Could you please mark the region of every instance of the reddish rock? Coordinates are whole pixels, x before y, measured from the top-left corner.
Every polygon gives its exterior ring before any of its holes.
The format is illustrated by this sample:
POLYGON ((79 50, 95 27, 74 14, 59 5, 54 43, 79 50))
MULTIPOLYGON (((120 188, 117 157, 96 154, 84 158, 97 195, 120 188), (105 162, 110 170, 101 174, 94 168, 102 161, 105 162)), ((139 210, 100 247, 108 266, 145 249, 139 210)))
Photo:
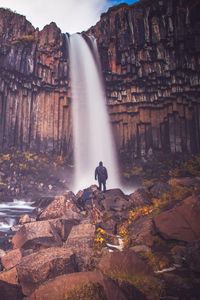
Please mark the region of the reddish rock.
POLYGON ((64 247, 65 247, 72 250, 76 255, 79 268, 82 271, 87 269, 93 254, 93 249, 95 230, 95 226, 91 224, 79 224, 81 225, 74 226, 71 231, 68 238, 64 245, 64 247))
POLYGON ((116 252, 110 253, 103 257, 101 259, 99 263, 98 267, 103 273, 110 274, 124 274, 128 276, 147 275, 153 275, 153 271, 152 270, 140 257, 140 256, 133 251, 129 250, 130 251, 116 252))
POLYGON ((17 272, 16 267, 13 268, 7 271, 0 272, 0 281, 3 281, 13 285, 17 285, 19 284, 18 281, 18 276, 17 272))
POLYGON ((37 221, 39 222, 28 223, 23 225, 16 233, 13 237, 12 240, 13 247, 14 249, 19 248, 27 249, 31 248, 34 249, 57 246, 61 246, 62 244, 61 238, 60 238, 53 225, 52 225, 47 221, 37 221))
POLYGON ((101 299, 98 294, 95 295, 95 299, 100 300, 128 300, 123 293, 115 283, 111 280, 105 277, 99 272, 82 272, 78 273, 60 276, 52 280, 50 280, 46 283, 42 285, 37 289, 34 292, 31 296, 29 296, 27 300, 38 300, 49 299, 47 300, 63 299, 63 294, 67 298, 74 289, 77 292, 80 288, 84 289, 84 285, 93 284, 93 285, 97 284, 103 288, 103 293, 105 296, 101 299))
POLYGON ((20 284, 21 284, 24 295, 30 295, 36 287, 37 287, 42 283, 50 279, 63 274, 72 273, 76 271, 76 265, 75 258, 71 250, 63 248, 57 248, 51 247, 53 248, 44 249, 37 252, 29 255, 23 258, 17 268, 18 275, 20 284))
POLYGON ((145 245, 151 247, 153 246, 154 240, 153 229, 153 225, 151 217, 147 216, 143 216, 145 217, 141 217, 132 223, 129 227, 129 231, 130 243, 133 245, 145 245))
POLYGON ((6 253, 6 255, 2 257, 1 262, 3 266, 6 270, 10 269, 16 266, 21 261, 22 257, 22 251, 19 249, 14 249, 16 250, 12 250, 6 253))
POLYGON ((189 242, 196 240, 200 238, 200 202, 199 198, 191 196, 187 198, 178 205, 171 209, 162 213, 154 218, 154 221, 156 229, 163 238, 168 239, 178 240, 182 241, 189 242))
POLYGON ((67 219, 75 219, 80 220, 81 218, 81 216, 78 209, 73 202, 73 200, 75 197, 73 193, 71 192, 70 191, 67 195, 61 196, 57 196, 43 211, 39 216, 38 218, 39 220, 43 220, 59 218, 65 217, 67 219))

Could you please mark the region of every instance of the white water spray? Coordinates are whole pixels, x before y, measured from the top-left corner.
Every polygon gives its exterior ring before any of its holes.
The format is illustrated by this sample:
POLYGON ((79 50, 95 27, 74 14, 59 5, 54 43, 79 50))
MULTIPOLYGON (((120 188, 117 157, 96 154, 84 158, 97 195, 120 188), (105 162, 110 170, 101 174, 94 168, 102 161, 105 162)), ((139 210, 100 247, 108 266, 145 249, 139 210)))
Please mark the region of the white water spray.
POLYGON ((72 97, 72 101, 74 140, 74 154, 75 166, 74 191, 85 188, 95 183, 94 178, 94 171, 99 162, 102 160, 108 171, 108 175, 107 188, 115 188, 119 187, 119 179, 115 147, 113 139, 106 106, 106 101, 104 89, 101 78, 100 62, 98 57, 98 51, 95 42, 91 38, 91 43, 92 51, 83 37, 79 34, 75 34, 70 37, 69 45, 72 97))

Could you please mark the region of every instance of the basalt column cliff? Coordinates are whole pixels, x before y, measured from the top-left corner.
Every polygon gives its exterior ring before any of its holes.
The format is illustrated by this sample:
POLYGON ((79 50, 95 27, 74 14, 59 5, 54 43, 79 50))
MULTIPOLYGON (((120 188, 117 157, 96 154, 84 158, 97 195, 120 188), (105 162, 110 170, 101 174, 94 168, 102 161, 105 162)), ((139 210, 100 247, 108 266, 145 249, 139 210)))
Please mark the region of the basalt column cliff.
POLYGON ((69 75, 68 64, 68 57, 66 43, 66 37, 60 30, 55 23, 45 26, 42 31, 35 30, 31 24, 22 16, 15 14, 8 10, 0 9, 0 147, 4 149, 14 147, 24 150, 31 149, 37 151, 53 151, 59 153, 71 154, 71 123, 68 86, 69 75))
MULTIPOLYGON (((132 6, 122 5, 113 8, 103 15, 98 23, 87 32, 94 35, 97 39, 100 52, 109 110, 115 134, 118 150, 121 155, 132 159, 139 156, 158 150, 169 152, 200 152, 200 1, 189 0, 150 1, 141 1, 132 6)), ((38 151, 53 151, 70 157, 73 151, 72 140, 69 70, 69 62, 67 45, 65 36, 53 22, 41 31, 34 29, 30 23, 24 17, 0 8, 0 149, 14 147, 25 150, 30 149, 38 151)))
POLYGON ((171 152, 200 152, 200 1, 188 0, 174 0, 162 1, 142 1, 130 7, 123 5, 111 9, 101 17, 100 22, 89 31, 98 39, 104 74, 110 113, 115 130, 120 151, 130 158, 147 154, 149 150, 159 150, 171 152))

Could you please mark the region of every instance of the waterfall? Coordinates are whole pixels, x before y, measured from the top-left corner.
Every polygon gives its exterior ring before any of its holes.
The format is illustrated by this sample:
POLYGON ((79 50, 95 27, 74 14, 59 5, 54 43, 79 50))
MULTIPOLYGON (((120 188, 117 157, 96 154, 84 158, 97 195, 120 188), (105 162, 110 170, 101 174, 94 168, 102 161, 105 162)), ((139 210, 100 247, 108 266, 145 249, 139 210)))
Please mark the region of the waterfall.
POLYGON ((104 87, 102 81, 99 56, 96 44, 93 38, 90 39, 90 48, 84 38, 79 34, 75 34, 70 37, 69 44, 70 70, 72 97, 72 111, 73 125, 74 147, 74 155, 75 171, 73 191, 85 188, 95 183, 94 176, 95 167, 102 161, 108 172, 107 188, 114 188, 119 187, 119 173, 117 165, 116 153, 109 118, 107 111, 104 87))

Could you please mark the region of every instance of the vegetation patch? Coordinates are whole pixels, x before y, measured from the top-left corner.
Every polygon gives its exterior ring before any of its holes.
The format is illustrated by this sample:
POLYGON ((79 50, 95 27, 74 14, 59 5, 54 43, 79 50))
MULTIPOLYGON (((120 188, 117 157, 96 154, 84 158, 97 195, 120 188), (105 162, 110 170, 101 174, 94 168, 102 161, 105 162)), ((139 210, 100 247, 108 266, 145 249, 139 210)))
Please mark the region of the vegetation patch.
POLYGON ((98 283, 87 283, 89 284, 85 284, 78 288, 74 289, 71 291, 69 293, 63 300, 107 300, 107 299, 103 286, 98 283))
POLYGON ((106 274, 106 275, 118 282, 119 281, 126 281, 133 285, 136 288, 142 293, 145 295, 148 300, 159 300, 160 298, 164 293, 165 288, 163 282, 162 282, 157 278, 150 276, 139 275, 137 276, 133 276, 129 274, 117 272, 110 272, 106 274))

